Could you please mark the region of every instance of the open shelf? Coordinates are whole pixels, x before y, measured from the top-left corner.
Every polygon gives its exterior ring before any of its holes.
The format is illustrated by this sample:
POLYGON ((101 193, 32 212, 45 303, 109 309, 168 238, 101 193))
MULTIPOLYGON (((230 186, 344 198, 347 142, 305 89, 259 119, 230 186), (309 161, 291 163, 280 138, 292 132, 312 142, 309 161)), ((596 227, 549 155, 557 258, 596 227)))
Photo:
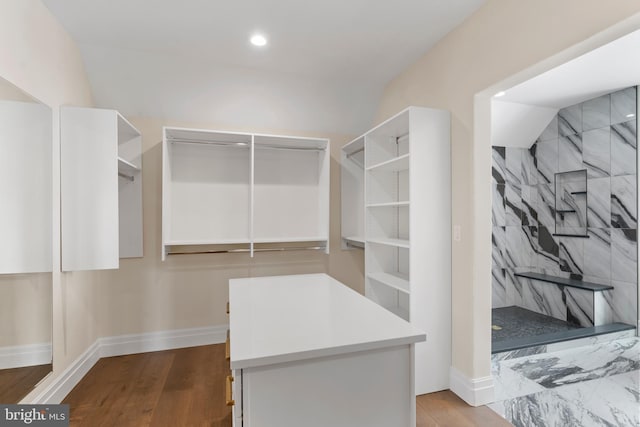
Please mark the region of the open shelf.
POLYGON ((346 237, 342 237, 344 243, 349 246, 361 248, 364 248, 365 244, 365 238, 362 236, 348 236, 346 237))
POLYGON ((129 174, 135 173, 140 171, 141 169, 132 163, 128 161, 121 157, 118 157, 118 171, 121 172, 129 174))
POLYGON ((250 244, 250 241, 247 239, 222 239, 218 240, 178 240, 165 242, 165 245, 170 246, 183 246, 216 245, 221 245, 244 244, 250 244))
POLYGON ((329 250, 329 139, 257 134, 182 128, 164 128, 163 159, 163 260, 167 246, 200 245, 271 244, 279 251, 285 243, 314 242, 311 246, 329 250))
POLYGON ((368 274, 368 277, 382 284, 386 285, 399 291, 408 294, 410 293, 410 283, 407 277, 398 273, 392 274, 384 272, 378 271, 380 272, 373 272, 368 274))
POLYGON ((402 248, 410 248, 410 241, 406 239, 379 238, 372 239, 367 239, 367 243, 371 243, 390 246, 402 248))
POLYGON ((326 236, 308 236, 306 237, 282 237, 260 238, 256 238, 252 241, 255 243, 278 243, 301 242, 324 242, 327 240, 326 236))
POLYGON ((380 163, 370 166, 365 169, 369 171, 372 170, 376 170, 396 172, 406 170, 409 168, 409 164, 410 154, 408 153, 403 155, 402 155, 380 163))
POLYGON ((376 203, 369 204, 365 207, 369 208, 388 207, 405 207, 409 206, 410 202, 408 201, 400 201, 396 202, 376 203))

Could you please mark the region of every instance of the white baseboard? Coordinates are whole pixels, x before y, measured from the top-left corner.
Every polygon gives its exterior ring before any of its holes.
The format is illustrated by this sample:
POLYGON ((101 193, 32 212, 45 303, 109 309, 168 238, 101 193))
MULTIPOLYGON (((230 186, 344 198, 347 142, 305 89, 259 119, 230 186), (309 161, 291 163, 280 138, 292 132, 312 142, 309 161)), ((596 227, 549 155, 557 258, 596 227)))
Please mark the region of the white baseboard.
POLYGON ((99 338, 61 374, 45 387, 46 388, 30 402, 20 402, 35 404, 59 404, 66 396, 81 380, 100 358, 147 352, 158 351, 197 346, 223 343, 226 339, 227 324, 218 326, 175 330, 99 338))
POLYGON ((220 326, 195 328, 165 331, 100 338, 98 341, 100 345, 100 357, 108 357, 181 348, 198 346, 221 343, 225 342, 228 325, 222 325, 220 326))
POLYGON ((469 378, 452 366, 450 369, 450 389, 467 403, 472 406, 479 406, 494 402, 494 391, 493 378, 490 376, 479 378, 469 378))
POLYGON ((5 347, 0 347, 0 369, 8 369, 40 365, 50 364, 52 360, 52 348, 51 343, 40 343, 38 344, 33 344, 5 347))
POLYGON ((59 404, 64 398, 79 382, 95 364, 100 358, 100 353, 99 342, 96 341, 81 355, 61 374, 45 387, 43 391, 34 398, 32 402, 21 402, 21 403, 44 404, 59 404))

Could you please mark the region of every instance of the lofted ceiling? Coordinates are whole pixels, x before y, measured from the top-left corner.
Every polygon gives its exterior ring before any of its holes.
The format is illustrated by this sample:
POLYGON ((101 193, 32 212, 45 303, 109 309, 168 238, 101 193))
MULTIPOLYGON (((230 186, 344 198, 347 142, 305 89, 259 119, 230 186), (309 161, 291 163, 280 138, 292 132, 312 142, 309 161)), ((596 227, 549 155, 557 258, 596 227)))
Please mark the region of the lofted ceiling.
POLYGON ((531 146, 559 109, 580 103, 593 98, 622 89, 640 84, 640 31, 635 31, 515 86, 506 90, 504 96, 492 99, 492 145, 525 148, 531 146))
POLYGON ((313 1, 287 0, 111 0, 105 1, 69 0, 42 0, 72 36, 80 48, 98 106, 116 108, 127 114, 167 117, 194 121, 213 120, 240 126, 249 119, 254 126, 359 133, 370 126, 380 96, 387 83, 419 58, 443 37, 482 5, 485 0, 335 0, 313 1), (255 48, 247 42, 253 32, 263 32, 270 41, 266 48, 255 48))

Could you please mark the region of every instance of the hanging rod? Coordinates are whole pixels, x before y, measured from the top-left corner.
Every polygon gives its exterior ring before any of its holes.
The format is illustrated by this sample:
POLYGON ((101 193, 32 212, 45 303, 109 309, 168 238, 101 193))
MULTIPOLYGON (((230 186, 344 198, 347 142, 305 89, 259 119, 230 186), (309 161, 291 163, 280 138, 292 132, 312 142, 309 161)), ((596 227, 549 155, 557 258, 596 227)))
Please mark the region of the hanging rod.
POLYGON ((118 172, 118 176, 128 180, 128 181, 132 182, 136 179, 133 176, 125 174, 126 173, 118 172))
MULTIPOLYGON (((218 141, 202 140, 180 139, 171 138, 167 141, 174 143, 204 145, 225 146, 235 148, 249 148, 249 143, 240 142, 218 141)), ((259 144, 254 144, 255 149, 273 149, 288 150, 311 151, 325 151, 327 148, 309 147, 294 147, 259 144)))
POLYGON ((364 151, 364 147, 362 147, 352 152, 347 154, 346 157, 349 158, 358 153, 364 151))
POLYGON ((405 134, 399 136, 394 139, 396 139, 396 143, 399 143, 401 139, 402 140, 405 139, 409 137, 409 133, 405 133, 405 134))
POLYGON ((196 139, 168 138, 168 142, 187 144, 215 145, 233 146, 242 147, 249 147, 250 143, 248 142, 239 142, 216 140, 202 140, 196 139))
MULTIPOLYGON (((179 255, 202 254, 229 253, 248 253, 252 250, 245 248, 241 248, 239 249, 217 250, 195 251, 173 251, 167 252, 167 255, 179 255)), ((307 247, 293 247, 271 248, 254 248, 252 252, 273 252, 309 250, 324 250, 327 248, 324 246, 311 246, 307 247)))

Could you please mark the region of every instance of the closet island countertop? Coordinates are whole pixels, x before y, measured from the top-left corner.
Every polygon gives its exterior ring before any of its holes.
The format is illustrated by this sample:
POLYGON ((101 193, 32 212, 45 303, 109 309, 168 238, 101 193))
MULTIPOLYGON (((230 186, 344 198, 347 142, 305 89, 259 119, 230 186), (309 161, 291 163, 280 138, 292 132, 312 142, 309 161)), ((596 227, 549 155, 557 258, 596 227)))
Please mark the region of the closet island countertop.
POLYGON ((242 369, 308 359, 416 343, 426 339, 425 333, 343 284, 325 274, 297 275, 231 279, 229 283, 231 362, 231 369, 242 369))

